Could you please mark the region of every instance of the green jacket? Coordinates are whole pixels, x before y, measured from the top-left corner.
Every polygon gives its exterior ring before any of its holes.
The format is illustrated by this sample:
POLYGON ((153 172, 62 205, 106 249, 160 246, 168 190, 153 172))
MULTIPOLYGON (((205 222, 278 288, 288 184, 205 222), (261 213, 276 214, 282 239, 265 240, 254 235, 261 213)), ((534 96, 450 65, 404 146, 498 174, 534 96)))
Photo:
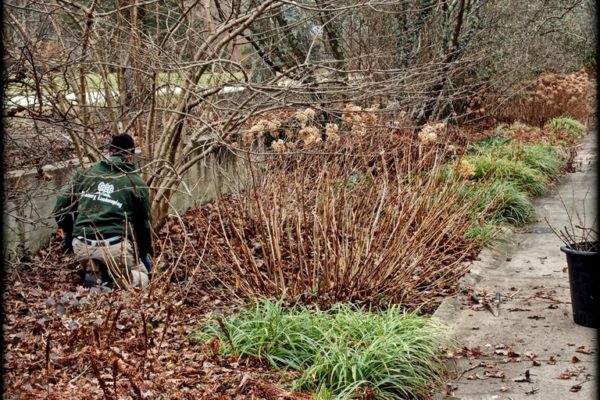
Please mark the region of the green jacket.
POLYGON ((120 235, 136 242, 140 256, 152 253, 150 226, 149 191, 148 186, 135 171, 134 165, 118 155, 99 162, 86 170, 80 168, 76 173, 69 189, 59 195, 53 213, 59 226, 68 233, 72 230, 73 237, 84 236, 93 239, 98 237, 105 238, 120 235))

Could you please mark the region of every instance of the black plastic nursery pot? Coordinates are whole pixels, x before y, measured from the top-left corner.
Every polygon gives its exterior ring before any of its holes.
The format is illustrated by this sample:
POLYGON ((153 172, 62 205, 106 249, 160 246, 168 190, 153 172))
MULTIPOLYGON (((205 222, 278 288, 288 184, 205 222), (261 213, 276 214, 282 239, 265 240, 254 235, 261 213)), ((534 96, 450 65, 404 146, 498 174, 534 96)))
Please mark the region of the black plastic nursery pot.
POLYGON ((576 324, 588 327, 596 328, 600 325, 598 315, 598 305, 599 305, 597 292, 600 281, 598 280, 600 268, 598 265, 598 251, 585 251, 575 250, 571 247, 582 248, 582 246, 575 245, 573 246, 561 246, 561 250, 566 254, 568 269, 569 281, 574 321, 576 324))

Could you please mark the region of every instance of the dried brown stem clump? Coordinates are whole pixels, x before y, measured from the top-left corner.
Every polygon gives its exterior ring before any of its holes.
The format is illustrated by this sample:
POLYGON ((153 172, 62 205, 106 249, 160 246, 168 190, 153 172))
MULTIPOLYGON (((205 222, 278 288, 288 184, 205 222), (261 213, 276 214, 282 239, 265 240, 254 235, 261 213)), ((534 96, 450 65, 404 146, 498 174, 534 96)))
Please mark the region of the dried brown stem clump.
POLYGON ((417 140, 407 140, 390 131, 387 135, 380 132, 379 141, 344 137, 335 153, 326 151, 330 144, 324 143, 319 152, 298 155, 281 155, 266 169, 251 164, 253 179, 246 192, 221 199, 197 217, 196 223, 207 232, 208 250, 214 263, 229 270, 232 278, 228 283, 236 292, 246 296, 283 296, 293 301, 299 301, 327 306, 339 301, 351 301, 375 305, 391 302, 415 306, 421 304, 433 295, 447 292, 465 270, 465 259, 473 254, 474 246, 464 239, 469 226, 470 206, 459 199, 463 183, 440 179, 440 166, 444 156, 433 147, 424 152, 417 140), (381 144, 395 141, 403 146, 391 146, 393 153, 381 149, 381 144), (351 141, 354 145, 354 153, 347 153, 343 150, 351 141))
POLYGON ((553 118, 564 116, 573 118, 586 123, 595 112, 595 101, 596 81, 588 72, 583 71, 567 74, 544 73, 532 80, 522 84, 523 88, 516 93, 508 96, 490 96, 486 99, 475 98, 471 103, 470 107, 477 110, 488 110, 487 114, 498 121, 505 122, 521 121, 530 125, 541 126, 553 118))

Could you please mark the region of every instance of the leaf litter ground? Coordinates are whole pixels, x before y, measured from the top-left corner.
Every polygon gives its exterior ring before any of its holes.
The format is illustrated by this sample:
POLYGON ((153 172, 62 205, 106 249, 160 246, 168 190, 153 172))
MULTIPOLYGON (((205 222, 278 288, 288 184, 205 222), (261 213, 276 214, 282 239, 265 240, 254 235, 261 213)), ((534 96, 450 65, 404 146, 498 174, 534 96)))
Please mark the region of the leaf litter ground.
POLYGON ((5 399, 47 398, 52 399, 124 398, 141 399, 209 399, 284 398, 294 399, 311 398, 307 394, 291 393, 282 388, 295 376, 275 371, 260 360, 250 359, 223 358, 219 356, 217 341, 202 346, 188 337, 211 312, 228 314, 243 303, 225 288, 228 277, 219 267, 199 262, 206 235, 196 223, 197 213, 211 212, 209 206, 187 212, 183 229, 173 220, 160 233, 161 264, 175 266, 166 278, 170 283, 170 291, 149 292, 91 289, 80 287, 74 259, 61 253, 59 238, 54 238, 49 245, 29 260, 24 260, 6 268, 4 302, 4 334, 5 399))
MULTIPOLYGON (((8 268, 5 277, 4 310, 4 337, 5 399, 85 399, 94 398, 117 399, 278 399, 302 399, 310 396, 287 392, 281 384, 293 377, 275 371, 260 360, 223 358, 218 355, 218 341, 202 347, 188 336, 212 312, 231 313, 241 302, 230 297, 225 289, 208 285, 186 292, 179 290, 158 294, 150 292, 114 290, 95 288, 87 289, 78 285, 79 278, 73 257, 61 255, 59 238, 54 238, 51 243, 28 261, 23 261, 8 268)), ((207 277, 203 282, 209 282, 213 277, 207 277)), ((170 287, 181 285, 175 282, 170 287)))

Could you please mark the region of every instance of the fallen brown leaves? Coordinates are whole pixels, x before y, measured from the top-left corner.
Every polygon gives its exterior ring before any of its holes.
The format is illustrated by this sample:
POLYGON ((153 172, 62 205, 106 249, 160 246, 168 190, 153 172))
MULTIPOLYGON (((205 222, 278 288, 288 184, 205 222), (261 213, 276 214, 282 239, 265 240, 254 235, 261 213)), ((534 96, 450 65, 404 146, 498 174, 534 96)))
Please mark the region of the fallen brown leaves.
MULTIPOLYGON (((311 396, 287 392, 281 383, 285 376, 275 372, 261 360, 225 358, 206 347, 202 348, 189 337, 210 311, 230 313, 239 302, 234 301, 226 291, 209 285, 185 292, 173 284, 170 292, 113 291, 77 286, 77 275, 64 266, 70 264, 70 258, 57 255, 58 240, 54 240, 46 250, 29 262, 11 266, 7 271, 4 307, 5 399, 47 398, 52 399, 248 399, 307 399, 311 396)), ((198 276, 198 282, 208 282, 213 278, 198 276)))
POLYGON ((568 368, 560 373, 559 378, 560 379, 562 379, 567 380, 572 378, 573 377, 577 377, 585 370, 585 366, 575 366, 577 367, 568 368))
POLYGON ((475 346, 471 348, 465 346, 455 353, 456 358, 459 358, 464 357, 469 359, 473 359, 478 358, 486 354, 481 351, 480 346, 475 346))
POLYGON ((586 354, 591 354, 594 352, 586 346, 578 346, 575 351, 579 353, 586 354))
POLYGON ((571 392, 578 392, 582 389, 582 385, 580 384, 575 384, 577 385, 573 385, 570 389, 571 392))

